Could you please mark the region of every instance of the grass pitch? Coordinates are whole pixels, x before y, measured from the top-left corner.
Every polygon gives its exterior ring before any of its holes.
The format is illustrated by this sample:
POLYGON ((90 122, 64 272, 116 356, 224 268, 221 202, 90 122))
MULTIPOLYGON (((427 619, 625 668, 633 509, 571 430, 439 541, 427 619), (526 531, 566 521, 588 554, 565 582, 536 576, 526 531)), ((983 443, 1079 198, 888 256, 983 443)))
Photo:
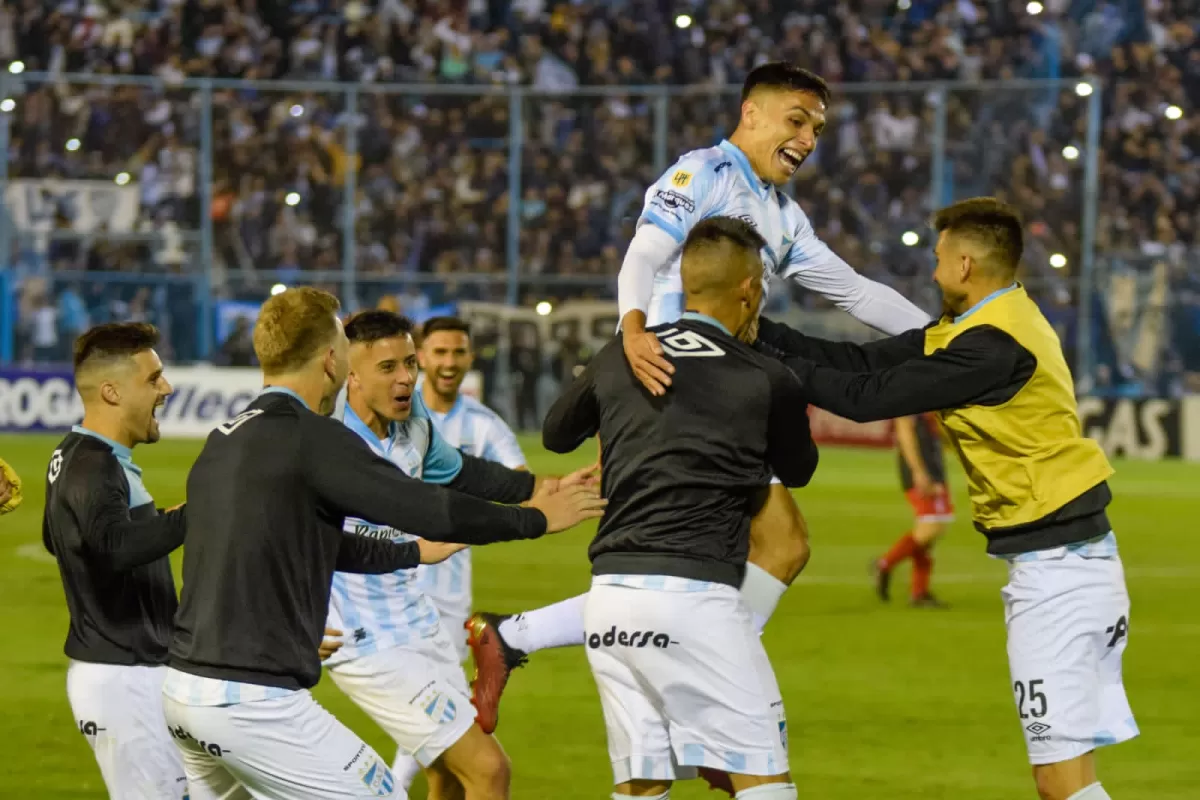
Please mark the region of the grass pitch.
MULTIPOLYGON (((1000 800, 1035 797, 1007 673, 1001 600, 1004 565, 985 557, 983 539, 968 524, 962 476, 952 478, 960 519, 937 549, 933 588, 953 606, 950 611, 912 611, 903 604, 907 574, 897 574, 894 604, 883 607, 871 592, 865 566, 909 526, 909 511, 896 485, 894 454, 827 448, 812 486, 797 494, 812 528, 813 560, 766 629, 765 640, 787 703, 792 771, 802 797, 829 800, 901 800, 921 798, 1000 800)), ((1200 796, 1200 623, 1193 604, 1200 601, 1200 464, 1122 462, 1113 483, 1116 499, 1111 509, 1133 598, 1125 681, 1143 736, 1099 753, 1102 780, 1116 800, 1194 800, 1200 796)), ((44 470, 57 437, 4 436, 0 452, 26 480, 26 503, 0 523, 0 778, 0 798, 104 798, 100 776, 66 701, 63 643, 68 620, 56 567, 40 547, 44 470)), ((582 648, 541 652, 512 677, 497 733, 515 763, 513 798, 605 798, 611 790, 600 707, 582 648)), ((587 590, 589 527, 561 537, 478 549, 474 573, 477 608, 504 612, 534 607, 587 590)), ((201 442, 168 441, 136 450, 148 487, 162 507, 182 501, 187 472, 201 442)), ((314 695, 388 758, 393 750, 387 738, 326 679, 314 695)), ((566 471, 583 459, 545 454, 532 439, 522 441, 535 472, 566 471)), ((679 785, 672 796, 684 800, 716 797, 695 783, 679 785)))

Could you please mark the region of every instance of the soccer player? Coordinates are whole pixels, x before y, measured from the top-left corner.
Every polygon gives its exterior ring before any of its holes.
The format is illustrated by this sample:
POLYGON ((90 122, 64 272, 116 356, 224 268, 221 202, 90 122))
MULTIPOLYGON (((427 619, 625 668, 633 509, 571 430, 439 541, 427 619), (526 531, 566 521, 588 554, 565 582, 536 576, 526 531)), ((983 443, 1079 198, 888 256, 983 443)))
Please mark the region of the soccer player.
POLYGON ((943 316, 928 328, 861 346, 813 339, 764 320, 759 330, 763 342, 784 352, 814 404, 854 420, 885 419, 935 410, 966 471, 975 526, 988 539, 987 553, 1009 562, 1009 583, 1003 590, 1012 686, 1038 792, 1044 800, 1104 800, 1109 797, 1097 779, 1094 749, 1134 738, 1139 733, 1122 685, 1122 656, 1128 641, 1130 605, 1116 539, 1105 510, 1112 497, 1107 480, 1114 472, 1098 443, 1082 434, 1072 379, 1057 335, 1015 276, 1023 249, 1022 222, 1016 210, 992 198, 974 198, 940 210, 932 220, 938 235, 934 276, 944 295, 943 316))
POLYGON ((583 486, 535 498, 525 507, 498 505, 410 478, 378 456, 345 425, 328 417, 347 376, 349 344, 337 314, 338 299, 320 290, 301 286, 270 297, 262 307, 254 331, 254 346, 267 386, 246 410, 211 433, 188 478, 188 534, 183 563, 184 582, 163 690, 165 716, 180 749, 193 798, 269 797, 287 800, 404 796, 385 763, 360 739, 315 702, 308 691, 320 677, 320 650, 334 571, 382 575, 445 558, 465 545, 536 537, 599 515, 604 503, 583 486), (396 542, 343 532, 347 516, 424 536, 416 541, 396 542))
POLYGON ((159 512, 143 482, 142 471, 132 460, 133 447, 160 439, 155 412, 172 392, 155 349, 160 335, 154 327, 140 322, 95 326, 76 339, 73 356, 75 383, 84 405, 84 417, 54 450, 48 468, 42 542, 58 563, 71 621, 64 650, 70 662, 67 672, 67 696, 78 725, 93 751, 110 797, 126 800, 157 800, 187 796, 184 769, 165 722, 161 694, 173 615, 178 604, 168 554, 184 541, 184 511, 159 512))
MULTIPOLYGON (((474 715, 456 643, 462 632, 462 619, 447 623, 426 593, 418 570, 401 570, 387 576, 334 573, 329 625, 345 642, 325 663, 335 683, 382 727, 399 745, 395 777, 406 789, 416 773, 407 766, 410 759, 426 769, 432 798, 470 797, 484 800, 508 797, 510 766, 499 744, 474 724, 474 715)), ((460 452, 440 435, 416 387, 418 368, 411 321, 386 309, 358 313, 347 322, 350 368, 342 422, 362 438, 373 451, 412 478, 442 485, 488 500, 513 503, 528 500, 535 491, 576 484, 583 475, 544 479, 460 452)), ((405 542, 413 537, 393 528, 349 517, 344 530, 358 536, 405 542)))
POLYGON ((795 800, 797 793, 789 774, 784 706, 770 663, 739 589, 748 552, 750 517, 767 492, 773 470, 786 487, 806 485, 818 464, 800 385, 788 371, 743 342, 754 333, 762 290, 761 236, 743 220, 717 216, 694 225, 683 247, 682 282, 687 310, 680 320, 648 329, 677 354, 673 390, 662 398, 651 397, 632 374, 619 341, 610 342, 551 408, 542 431, 547 449, 568 453, 599 432, 604 492, 611 502, 589 551, 594 579, 585 610, 588 658, 601 697, 616 788, 615 797, 667 798, 673 780, 692 777, 698 767, 727 771, 737 798, 760 800, 795 800))
MULTIPOLYGON (((831 91, 819 76, 788 63, 768 63, 751 70, 743 86, 738 128, 718 146, 687 152, 646 192, 643 211, 618 276, 618 295, 624 351, 636 377, 655 395, 665 394, 671 382, 671 350, 644 328, 677 320, 683 310, 679 252, 689 230, 701 220, 719 215, 741 218, 753 225, 766 241, 761 253, 766 273, 819 293, 866 324, 890 334, 925 326, 930 317, 890 288, 862 277, 818 239, 800 206, 781 191, 814 148, 823 129, 831 91)), ((582 611, 586 598, 581 596, 512 617, 481 613, 472 616, 470 641, 479 672, 472 692, 486 731, 496 724, 499 700, 511 670, 537 649, 583 644, 582 611)), ((786 590, 808 560, 806 523, 789 492, 776 484, 751 528, 751 547, 743 591, 761 630, 786 590)))
POLYGON ((933 565, 932 548, 954 517, 953 506, 948 492, 940 427, 933 414, 900 417, 894 421, 902 488, 915 515, 914 527, 899 539, 884 556, 872 563, 877 593, 884 602, 889 601, 891 570, 910 557, 913 562, 911 584, 910 605, 920 608, 945 608, 944 604, 929 591, 933 565))
MULTIPOLYGON (((514 470, 526 470, 526 461, 514 433, 499 415, 477 400, 461 393, 461 385, 472 367, 473 353, 469 324, 452 317, 436 317, 424 323, 418 358, 423 372, 418 382, 422 399, 441 437, 452 446, 469 455, 495 462, 514 470)), ((465 661, 467 652, 465 626, 472 604, 472 579, 470 550, 465 550, 438 564, 421 566, 417 570, 417 581, 434 604, 447 628, 452 631, 460 662, 465 661)))
POLYGON ((0 458, 0 516, 16 510, 20 505, 23 499, 22 492, 22 485, 19 475, 4 460, 0 458))

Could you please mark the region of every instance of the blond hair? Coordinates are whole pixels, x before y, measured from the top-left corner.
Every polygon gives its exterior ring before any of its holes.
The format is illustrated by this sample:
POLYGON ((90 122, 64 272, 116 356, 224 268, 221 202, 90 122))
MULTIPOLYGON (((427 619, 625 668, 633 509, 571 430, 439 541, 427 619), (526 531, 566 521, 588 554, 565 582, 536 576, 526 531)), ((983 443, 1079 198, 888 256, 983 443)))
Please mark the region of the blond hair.
POLYGON ((265 374, 285 374, 300 369, 330 343, 337 331, 336 315, 341 306, 338 299, 330 293, 311 287, 294 287, 271 297, 262 306, 253 331, 253 344, 255 353, 265 374))

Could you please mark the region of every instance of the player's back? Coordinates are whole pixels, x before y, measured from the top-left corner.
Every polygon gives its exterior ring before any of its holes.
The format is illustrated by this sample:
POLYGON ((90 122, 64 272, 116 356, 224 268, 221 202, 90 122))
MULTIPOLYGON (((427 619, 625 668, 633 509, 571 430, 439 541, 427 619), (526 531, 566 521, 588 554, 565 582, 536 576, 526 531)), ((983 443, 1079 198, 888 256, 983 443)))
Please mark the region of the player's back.
MULTIPOLYGON (((653 398, 639 383, 627 363, 619 340, 605 346, 585 372, 595 404, 602 455, 602 492, 610 503, 589 552, 596 574, 664 574, 737 585, 747 555, 749 519, 775 468, 785 482, 795 485, 808 481, 816 461, 797 381, 782 365, 737 340, 718 326, 689 314, 676 323, 652 327, 676 369, 666 396, 653 398), (768 433, 790 399, 801 433, 781 431, 776 443, 768 433)), ((558 421, 547 419, 547 437, 558 421)))

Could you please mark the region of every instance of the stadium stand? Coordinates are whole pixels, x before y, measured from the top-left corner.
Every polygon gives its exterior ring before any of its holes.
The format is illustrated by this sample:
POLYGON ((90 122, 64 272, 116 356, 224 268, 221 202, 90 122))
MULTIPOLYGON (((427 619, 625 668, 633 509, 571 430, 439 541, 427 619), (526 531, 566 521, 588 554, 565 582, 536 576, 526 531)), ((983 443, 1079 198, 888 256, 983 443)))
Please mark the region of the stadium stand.
POLYGON ((990 192, 1014 201, 1028 214, 1028 279, 1070 342, 1078 303, 1072 281, 1080 256, 1088 98, 1068 89, 972 90, 970 81, 1097 77, 1104 83, 1097 266, 1130 314, 1098 310, 1106 335, 1097 357, 1100 381, 1171 393, 1200 374, 1197 232, 1200 225, 1200 21, 1193 3, 1048 0, 1032 15, 1023 0, 860 2, 733 0, 689 3, 462 0, 104 2, 7 5, 0 14, 0 57, 29 71, 160 75, 166 89, 61 82, 25 84, 11 117, 8 178, 109 178, 127 172, 139 191, 137 236, 72 237, 61 214, 37 236, 19 236, 12 255, 21 277, 18 356, 52 361, 87 321, 142 317, 170 323, 178 356, 188 357, 192 283, 138 280, 133 273, 189 274, 198 268, 200 110, 193 91, 170 89, 170 80, 189 77, 436 84, 495 93, 420 96, 361 93, 351 115, 343 95, 322 92, 218 89, 213 99, 213 265, 222 297, 260 299, 271 282, 339 271, 343 260, 342 188, 347 170, 357 169, 353 250, 364 304, 398 293, 402 308, 418 309, 447 300, 503 300, 509 187, 507 84, 543 91, 523 100, 524 140, 520 179, 520 271, 541 281, 521 298, 611 297, 612 281, 658 159, 712 143, 728 132, 737 98, 726 89, 762 60, 785 57, 810 66, 839 86, 827 133, 792 188, 824 239, 860 271, 915 295, 927 285, 928 248, 904 246, 900 234, 920 227, 932 203, 990 192), (580 96, 581 86, 672 86, 664 132, 649 95, 580 96), (1140 364, 1146 308, 1167 317, 1152 366, 1140 364), (930 185, 938 106, 946 104, 944 183, 930 185), (128 282, 54 281, 55 273, 128 273, 128 282), (880 90, 877 83, 960 81, 944 94, 928 87, 880 90), (357 128, 357 155, 346 153, 344 130, 357 128), (463 272, 496 280, 458 282, 463 272), (252 276, 278 269, 265 284, 252 276))

